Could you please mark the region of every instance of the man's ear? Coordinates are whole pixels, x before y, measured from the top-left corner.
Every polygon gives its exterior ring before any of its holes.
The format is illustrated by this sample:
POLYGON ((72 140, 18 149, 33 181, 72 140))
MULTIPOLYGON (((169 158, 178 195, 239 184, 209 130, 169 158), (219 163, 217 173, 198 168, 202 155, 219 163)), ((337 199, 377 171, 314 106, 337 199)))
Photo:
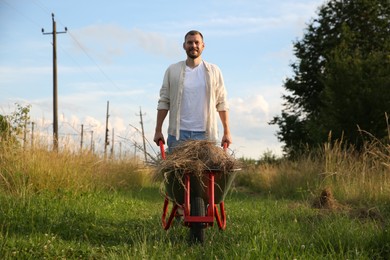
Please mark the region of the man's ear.
POLYGON ((185 49, 185 42, 183 42, 183 46, 182 44, 184 51, 185 49))

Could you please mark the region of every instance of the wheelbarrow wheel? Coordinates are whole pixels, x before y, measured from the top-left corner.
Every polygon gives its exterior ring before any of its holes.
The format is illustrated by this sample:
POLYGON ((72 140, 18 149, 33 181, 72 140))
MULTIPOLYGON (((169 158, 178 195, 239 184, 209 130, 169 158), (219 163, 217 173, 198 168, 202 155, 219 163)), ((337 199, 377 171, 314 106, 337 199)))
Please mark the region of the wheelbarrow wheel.
MULTIPOLYGON (((192 242, 199 243, 203 243, 204 241, 205 234, 203 233, 205 232, 204 227, 204 223, 195 222, 191 224, 190 231, 190 238, 192 242)), ((205 204, 203 198, 199 197, 194 197, 192 202, 191 203, 191 216, 205 216, 205 204)))

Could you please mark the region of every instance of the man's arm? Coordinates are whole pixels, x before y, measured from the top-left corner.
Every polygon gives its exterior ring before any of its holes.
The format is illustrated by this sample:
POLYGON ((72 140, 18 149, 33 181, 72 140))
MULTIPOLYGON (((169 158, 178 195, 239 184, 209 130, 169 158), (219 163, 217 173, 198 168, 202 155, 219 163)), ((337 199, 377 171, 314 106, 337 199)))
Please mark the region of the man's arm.
POLYGON ((155 143, 159 146, 159 141, 161 140, 165 145, 165 140, 162 131, 162 126, 165 119, 168 113, 168 110, 163 109, 159 109, 161 110, 158 110, 157 115, 156 125, 154 139, 153 139, 155 143))
POLYGON ((228 111, 219 111, 219 115, 224 129, 223 136, 221 141, 221 145, 222 147, 224 143, 226 143, 228 148, 232 141, 232 140, 230 132, 229 123, 229 116, 228 111))

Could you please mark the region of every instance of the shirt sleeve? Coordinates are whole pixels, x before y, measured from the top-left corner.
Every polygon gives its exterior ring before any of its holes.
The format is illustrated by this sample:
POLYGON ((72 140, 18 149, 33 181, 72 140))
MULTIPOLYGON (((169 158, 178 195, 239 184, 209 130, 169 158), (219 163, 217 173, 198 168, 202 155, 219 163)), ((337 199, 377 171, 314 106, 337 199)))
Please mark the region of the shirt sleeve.
POLYGON ((160 97, 158 101, 157 111, 158 110, 169 110, 170 106, 170 102, 169 91, 170 87, 169 86, 169 68, 168 68, 165 73, 162 86, 160 90, 160 97))
POLYGON ((227 93, 224 82, 222 73, 220 69, 216 66, 215 68, 215 72, 216 96, 216 107, 217 111, 228 111, 229 109, 229 105, 227 99, 227 93))

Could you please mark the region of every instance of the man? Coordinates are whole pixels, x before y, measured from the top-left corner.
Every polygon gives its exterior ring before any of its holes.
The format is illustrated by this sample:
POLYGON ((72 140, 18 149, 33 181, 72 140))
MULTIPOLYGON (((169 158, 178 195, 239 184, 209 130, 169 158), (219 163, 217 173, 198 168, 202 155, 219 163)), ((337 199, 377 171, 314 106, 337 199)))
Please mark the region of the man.
POLYGON ((160 96, 157 109, 157 119, 154 138, 154 142, 158 145, 160 140, 165 144, 164 136, 162 133, 162 126, 169 110, 168 140, 167 140, 169 151, 181 141, 190 140, 202 140, 204 139, 216 142, 218 137, 217 114, 218 112, 223 128, 223 134, 221 142, 221 147, 225 143, 229 146, 232 142, 229 126, 229 117, 228 110, 227 95, 222 75, 220 69, 215 65, 202 60, 201 54, 204 49, 203 35, 197 31, 190 31, 185 35, 183 47, 187 55, 187 59, 172 65, 166 70, 162 86, 160 90, 160 96))

